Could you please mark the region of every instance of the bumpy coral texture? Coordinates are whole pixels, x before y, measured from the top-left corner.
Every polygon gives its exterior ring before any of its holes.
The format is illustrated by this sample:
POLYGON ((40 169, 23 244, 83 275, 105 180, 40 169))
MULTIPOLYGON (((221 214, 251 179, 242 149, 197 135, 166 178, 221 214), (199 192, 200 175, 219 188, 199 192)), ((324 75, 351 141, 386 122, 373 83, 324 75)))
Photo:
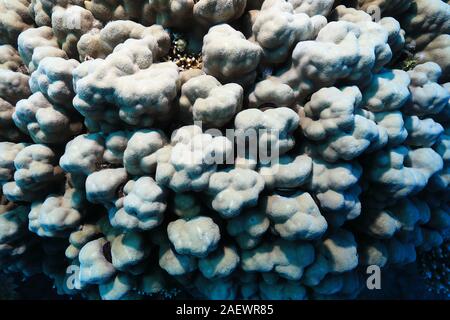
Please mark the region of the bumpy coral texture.
POLYGON ((420 261, 431 286, 439 285, 449 268, 444 249, 449 240, 450 126, 450 4, 440 0, 348 0, 0 0, 0 272, 19 273, 25 278, 42 273, 52 280, 57 294, 102 300, 172 298, 182 291, 184 297, 215 299, 355 299, 364 287, 367 266, 388 268, 420 261))

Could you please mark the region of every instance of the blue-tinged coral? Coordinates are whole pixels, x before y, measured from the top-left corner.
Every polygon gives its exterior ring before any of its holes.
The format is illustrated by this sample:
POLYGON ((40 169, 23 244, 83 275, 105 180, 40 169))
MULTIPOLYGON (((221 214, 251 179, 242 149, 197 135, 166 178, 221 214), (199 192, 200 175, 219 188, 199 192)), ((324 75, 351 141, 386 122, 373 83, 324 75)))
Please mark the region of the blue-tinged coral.
POLYGON ((206 256, 211 252, 215 250, 221 237, 219 227, 215 224, 211 218, 199 216, 188 220, 180 219, 170 222, 167 228, 168 237, 176 252, 182 254, 190 255, 201 258, 206 256))
POLYGON ((282 238, 289 240, 311 240, 319 238, 324 234, 327 229, 327 223, 325 219, 321 214, 319 209, 310 194, 299 192, 289 197, 285 197, 277 194, 270 195, 262 200, 262 210, 272 222, 274 231, 282 238))
POLYGON ((325 17, 316 15, 311 17, 304 13, 295 12, 291 3, 281 0, 268 0, 263 3, 261 9, 252 26, 253 38, 263 48, 263 61, 267 63, 280 63, 286 60, 292 49, 294 44, 303 41, 313 39, 322 27, 326 25, 327 21, 325 17))
POLYGON ((164 215, 167 205, 166 201, 167 193, 164 187, 159 186, 151 177, 144 177, 135 180, 131 180, 126 183, 123 188, 123 195, 118 195, 114 205, 109 212, 109 217, 111 224, 115 227, 127 230, 149 230, 154 228, 163 222, 164 215))
POLYGON ((207 75, 199 75, 201 76, 191 78, 183 85, 181 89, 180 106, 186 114, 182 121, 201 121, 205 126, 212 127, 222 127, 233 118, 233 116, 241 110, 243 101, 243 90, 240 85, 233 83, 229 83, 222 86, 214 77, 207 75))
POLYGON ((217 78, 220 82, 225 83, 231 82, 240 84, 245 86, 253 82, 256 77, 256 70, 261 58, 263 50, 260 46, 250 41, 245 39, 244 35, 227 24, 221 24, 210 28, 204 39, 204 43, 202 48, 203 62, 203 71, 207 74, 211 75, 217 78))
POLYGON ((214 136, 208 133, 202 133, 202 128, 196 125, 190 125, 181 127, 172 133, 171 144, 159 149, 156 154, 157 166, 155 175, 157 183, 168 187, 176 192, 199 191, 207 190, 211 176, 217 171, 218 164, 223 164, 232 151, 232 143, 227 137, 221 136, 214 136))
POLYGON ((181 290, 193 298, 220 299, 355 299, 365 286, 366 267, 376 265, 385 270, 416 262, 433 290, 448 295, 449 182, 450 64, 450 4, 439 0, 362 0, 345 2, 298 0, 0 0, 0 272, 22 274, 25 278, 42 272, 54 284, 56 294, 108 300, 176 297, 181 290))

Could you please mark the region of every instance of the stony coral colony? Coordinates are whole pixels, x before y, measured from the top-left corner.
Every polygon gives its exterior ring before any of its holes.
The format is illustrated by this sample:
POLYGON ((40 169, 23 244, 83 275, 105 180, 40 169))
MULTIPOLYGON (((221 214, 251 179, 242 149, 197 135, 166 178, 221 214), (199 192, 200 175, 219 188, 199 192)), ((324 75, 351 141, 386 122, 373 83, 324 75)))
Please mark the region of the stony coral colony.
MULTIPOLYGON (((384 268, 414 262, 417 254, 434 250, 448 241, 449 217, 450 111, 450 4, 440 0, 361 0, 355 1, 303 0, 0 0, 0 241, 0 269, 5 272, 21 272, 25 277, 42 272, 54 281, 59 294, 78 295, 91 299, 137 299, 149 296, 173 297, 180 289, 194 297, 214 299, 304 299, 355 298, 365 285, 365 268, 371 264, 384 268), (207 133, 206 128, 239 130, 276 129, 280 135, 259 135, 255 143, 278 145, 280 158, 276 163, 261 163, 256 159, 243 157, 228 165, 206 162, 207 157, 228 155, 236 141, 207 133)), ((445 278, 434 277, 439 286, 449 287, 445 278)))

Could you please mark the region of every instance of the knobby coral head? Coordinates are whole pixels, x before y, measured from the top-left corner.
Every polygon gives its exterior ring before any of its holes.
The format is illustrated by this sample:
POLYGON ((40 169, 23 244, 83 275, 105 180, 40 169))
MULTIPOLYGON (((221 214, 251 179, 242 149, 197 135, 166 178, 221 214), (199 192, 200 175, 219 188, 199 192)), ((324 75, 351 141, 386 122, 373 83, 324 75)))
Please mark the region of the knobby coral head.
POLYGON ((0 272, 19 273, 26 277, 42 273, 54 282, 58 294, 109 300, 155 297, 173 298, 182 291, 197 299, 355 299, 365 287, 366 268, 380 267, 382 272, 417 261, 430 286, 448 295, 448 284, 442 283, 448 271, 450 132, 450 4, 440 0, 363 0, 348 2, 348 7, 332 0, 90 0, 0 0, 0 272))

